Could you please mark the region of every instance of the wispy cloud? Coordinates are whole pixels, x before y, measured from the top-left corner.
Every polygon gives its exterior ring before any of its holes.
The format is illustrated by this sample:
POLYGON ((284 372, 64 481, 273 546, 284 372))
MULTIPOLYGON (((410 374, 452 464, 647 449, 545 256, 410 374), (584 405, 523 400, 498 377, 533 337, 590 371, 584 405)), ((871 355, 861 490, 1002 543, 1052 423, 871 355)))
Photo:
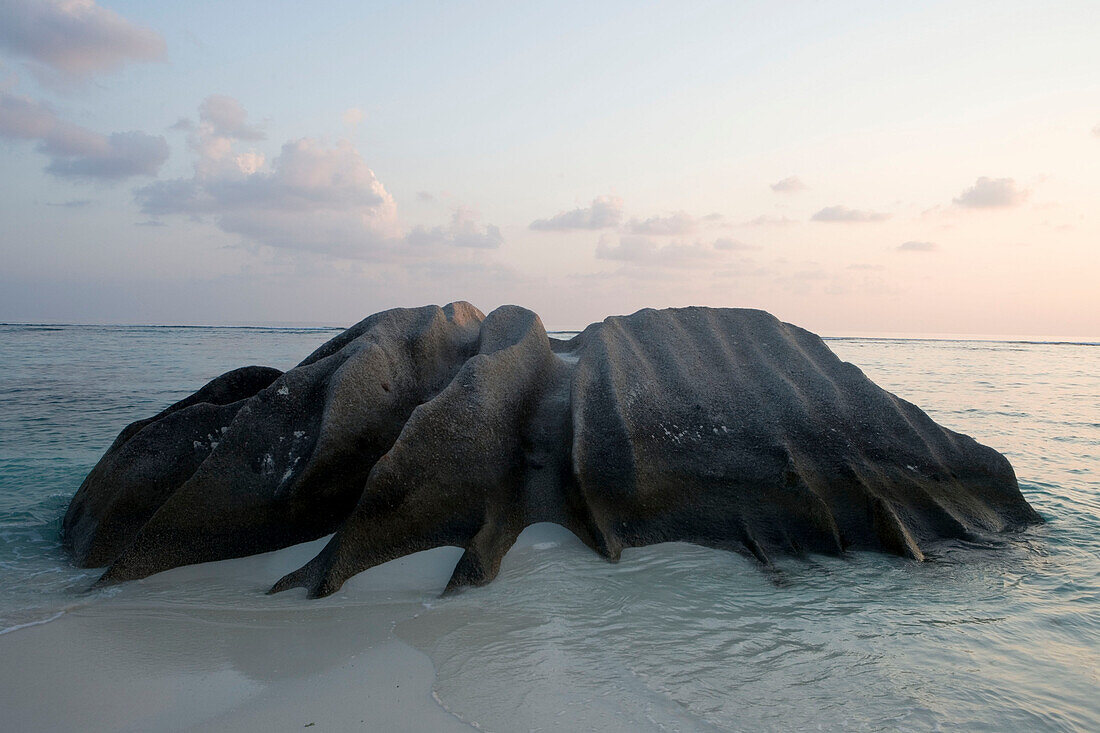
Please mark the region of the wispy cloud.
POLYGON ((1100 123, 1099 123, 1092 128, 1092 134, 1097 137, 1100 137, 1100 123))
POLYGON ((341 118, 344 124, 353 129, 357 128, 361 124, 365 117, 365 113, 359 108, 354 107, 346 109, 341 118))
POLYGON ((797 176, 791 176, 769 185, 772 190, 779 193, 794 193, 802 191, 808 188, 797 176))
POLYGON ((542 231, 592 230, 617 227, 623 219, 623 201, 620 197, 607 195, 594 198, 590 206, 560 212, 552 217, 534 220, 528 227, 533 230, 542 231))
POLYGON ((738 240, 727 238, 719 238, 713 243, 714 249, 725 251, 740 251, 757 249, 758 248, 738 240))
POLYGON ((649 267, 676 268, 699 268, 708 267, 728 256, 729 251, 741 248, 733 240, 721 239, 711 243, 697 242, 692 243, 674 242, 661 244, 649 237, 633 235, 621 236, 617 240, 604 234, 597 246, 595 255, 599 259, 617 261, 634 265, 649 267))
POLYGON ((935 243, 926 241, 906 241, 899 245, 896 249, 903 252, 929 252, 937 250, 938 247, 935 243))
POLYGON ((891 214, 870 211, 853 209, 840 205, 825 207, 814 214, 810 220, 820 222, 844 222, 855 223, 878 222, 884 221, 890 218, 891 214))
POLYGON ((413 246, 444 245, 480 249, 493 249, 499 247, 504 241, 499 228, 493 225, 481 226, 479 213, 465 207, 458 207, 454 213, 451 222, 446 226, 437 226, 430 229, 423 227, 416 227, 407 236, 408 243, 413 246))
POLYGON ((973 186, 963 191, 954 201, 956 205, 967 208, 990 208, 1009 207, 1021 204, 1027 199, 1030 193, 1027 189, 1021 187, 1011 178, 1003 178, 995 179, 983 176, 978 178, 973 186))
POLYGON ((766 215, 762 215, 745 222, 745 226, 784 226, 797 223, 797 220, 784 216, 766 215))
POLYGON ((0 137, 37 141, 37 150, 50 158, 46 171, 54 175, 64 177, 115 180, 136 176, 154 176, 168 158, 169 148, 165 138, 135 131, 101 134, 63 120, 47 105, 34 99, 0 90, 0 137))
POLYGON ((70 79, 83 79, 100 72, 112 71, 129 62, 154 60, 164 56, 165 44, 163 38, 153 30, 136 25, 114 12, 98 5, 92 0, 0 0, 0 46, 13 55, 26 59, 37 72, 47 70, 70 79))
POLYGON ((627 228, 631 234, 658 236, 670 236, 690 234, 698 228, 698 219, 682 211, 666 216, 654 216, 644 220, 632 219, 627 228))

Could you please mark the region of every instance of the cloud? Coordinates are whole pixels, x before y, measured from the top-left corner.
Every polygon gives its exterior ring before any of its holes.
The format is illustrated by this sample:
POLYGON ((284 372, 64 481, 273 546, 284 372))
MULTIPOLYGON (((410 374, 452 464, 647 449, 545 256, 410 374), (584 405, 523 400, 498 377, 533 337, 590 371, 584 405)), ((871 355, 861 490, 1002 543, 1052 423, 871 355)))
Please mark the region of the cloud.
POLYGON ((793 193, 802 191, 808 188, 797 176, 791 176, 769 185, 774 192, 783 193, 793 193))
POLYGON ((200 153, 193 178, 158 181, 137 190, 136 197, 143 212, 153 216, 173 215, 212 216, 222 230, 240 235, 253 242, 275 247, 308 250, 343 256, 364 256, 400 235, 394 201, 350 143, 343 142, 329 148, 315 140, 304 138, 285 143, 269 167, 258 153, 237 153, 230 147, 211 145, 209 140, 197 139, 195 147, 200 153))
POLYGON ((416 196, 417 200, 423 203, 433 203, 436 201, 436 197, 431 193, 427 191, 417 191, 416 196))
POLYGON ((852 209, 838 205, 824 208, 817 212, 811 217, 811 221, 824 222, 875 222, 884 221, 890 218, 890 214, 861 210, 852 209))
POLYGON ((153 30, 136 25, 111 10, 99 6, 92 0, 0 0, 0 47, 17 56, 27 59, 40 69, 47 69, 68 78, 86 78, 96 73, 112 71, 129 62, 157 60, 163 56, 165 47, 164 39, 153 30))
POLYGON ((614 196, 599 196, 593 200, 590 207, 561 212, 549 218, 535 220, 529 225, 530 229, 538 231, 594 230, 618 226, 622 219, 623 209, 623 202, 621 198, 614 196))
POLYGON ((1028 190, 1020 188, 1012 178, 993 179, 985 176, 978 178, 973 186, 963 191, 954 201, 956 205, 967 208, 990 208, 1014 206, 1024 202, 1030 193, 1028 190))
POLYGON ((924 241, 906 241, 897 247, 897 251, 910 252, 930 252, 939 249, 935 243, 924 241))
POLYGON ((54 150, 52 142, 42 148, 53 157, 46 168, 47 172, 58 176, 109 179, 122 179, 134 176, 155 176, 160 167, 168 159, 169 150, 166 140, 159 136, 153 136, 137 131, 113 133, 107 136, 96 135, 89 140, 81 134, 75 141, 65 141, 65 148, 54 150))
POLYGON ((197 124, 185 119, 178 121, 172 129, 188 130, 188 143, 191 149, 198 154, 197 173, 203 176, 214 177, 228 173, 251 172, 263 165, 263 156, 253 151, 238 153, 233 150, 234 143, 242 141, 256 142, 265 139, 266 135, 260 126, 248 122, 246 109, 235 99, 224 95, 210 95, 199 105, 199 120, 197 124))
POLYGON ((354 128, 358 127, 362 122, 365 117, 364 113, 361 109, 353 107, 345 110, 341 117, 342 121, 349 127, 354 128))
POLYGON ((0 89, 0 135, 10 138, 37 139, 45 137, 59 122, 58 118, 48 106, 30 98, 0 89))
POLYGON ((60 119, 49 106, 30 98, 0 90, 0 137, 38 141, 37 150, 51 158, 45 170, 55 176, 117 180, 140 175, 154 176, 167 159, 169 152, 167 141, 161 136, 152 136, 139 131, 119 132, 103 135, 60 119))
POLYGON ((504 241, 499 228, 493 225, 481 227, 479 223, 480 215, 476 212, 465 207, 459 207, 454 213, 449 226, 429 229, 422 227, 416 227, 407 236, 408 243, 413 246, 438 245, 448 245, 467 248, 492 249, 499 247, 504 241))
POLYGON ((204 99, 199 108, 200 127, 206 126, 205 134, 221 138, 256 141, 265 139, 266 135, 260 127, 247 122, 247 112, 237 99, 228 96, 215 94, 204 99))
POLYGON ((1092 134, 1097 137, 1100 137, 1100 123, 1099 123, 1092 128, 1092 134))
POLYGON ((48 202, 46 206, 65 208, 83 208, 88 206, 93 202, 89 199, 78 199, 74 200, 69 200, 62 202, 48 202))
POLYGON ((715 249, 726 251, 740 251, 756 249, 757 248, 740 241, 728 238, 720 238, 715 241, 713 245, 715 249))
POLYGON ((762 215, 744 223, 748 226, 784 226, 797 223, 796 220, 784 216, 762 215))
POLYGON ((456 248, 486 249, 499 247, 503 240, 499 227, 479 224, 476 212, 460 207, 446 226, 418 227, 406 234, 399 220, 396 203, 349 140, 330 145, 308 137, 287 141, 271 162, 256 150, 241 150, 238 143, 260 139, 263 131, 247 122, 247 113, 234 98, 209 96, 200 107, 199 124, 187 140, 197 157, 192 177, 157 181, 134 192, 143 213, 155 217, 175 215, 212 219, 221 230, 242 236, 247 242, 277 248, 313 252, 342 258, 395 262, 437 257, 456 248))
POLYGON ((643 221, 632 219, 628 226, 628 231, 633 234, 659 236, 669 236, 689 234, 695 231, 698 226, 698 221, 693 217, 682 211, 664 217, 660 216, 651 217, 643 221))
POLYGON ((673 242, 661 245, 650 237, 631 235, 621 236, 616 244, 612 244, 612 238, 605 235, 600 240, 596 249, 596 258, 617 261, 639 266, 677 268, 706 268, 726 257, 726 252, 737 247, 732 247, 732 240, 721 239, 709 244, 701 242, 689 243, 673 242))

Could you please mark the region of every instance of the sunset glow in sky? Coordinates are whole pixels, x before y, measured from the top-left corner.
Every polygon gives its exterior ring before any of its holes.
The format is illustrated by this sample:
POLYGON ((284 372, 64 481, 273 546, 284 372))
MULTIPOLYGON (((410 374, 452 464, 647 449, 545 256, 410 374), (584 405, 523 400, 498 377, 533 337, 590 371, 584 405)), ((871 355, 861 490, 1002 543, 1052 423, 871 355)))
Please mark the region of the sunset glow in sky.
POLYGON ((378 3, 206 2, 164 3, 76 0, 0 0, 0 320, 81 323, 349 323, 382 308, 466 299, 485 310, 513 301, 539 312, 548 328, 569 328, 646 306, 697 305, 758 307, 822 333, 1018 334, 1051 338, 1100 336, 1100 9, 1096 1, 998 2, 378 3))

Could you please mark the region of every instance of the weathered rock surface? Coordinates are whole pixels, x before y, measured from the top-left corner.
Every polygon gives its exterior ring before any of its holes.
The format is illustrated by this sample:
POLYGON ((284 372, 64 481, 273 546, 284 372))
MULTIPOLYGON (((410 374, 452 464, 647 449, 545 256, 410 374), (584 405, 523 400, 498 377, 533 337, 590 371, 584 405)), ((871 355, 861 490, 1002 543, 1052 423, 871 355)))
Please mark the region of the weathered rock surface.
POLYGON ((1042 520, 1023 498, 1008 460, 994 450, 936 424, 921 410, 874 385, 859 369, 838 359, 818 337, 759 310, 698 308, 647 310, 594 324, 569 342, 551 341, 534 312, 506 305, 486 317, 467 303, 380 312, 345 331, 288 372, 253 366, 229 372, 153 418, 128 425, 81 486, 63 521, 64 540, 81 566, 108 566, 101 583, 138 578, 176 566, 267 551, 336 532, 319 555, 275 584, 273 591, 304 586, 312 597, 330 594, 357 572, 405 554, 449 544, 465 548, 447 588, 487 583, 523 527, 543 520, 563 524, 599 554, 615 561, 623 548, 676 540, 744 552, 767 564, 775 554, 842 553, 850 549, 878 550, 920 560, 934 541, 1018 528, 1042 520))

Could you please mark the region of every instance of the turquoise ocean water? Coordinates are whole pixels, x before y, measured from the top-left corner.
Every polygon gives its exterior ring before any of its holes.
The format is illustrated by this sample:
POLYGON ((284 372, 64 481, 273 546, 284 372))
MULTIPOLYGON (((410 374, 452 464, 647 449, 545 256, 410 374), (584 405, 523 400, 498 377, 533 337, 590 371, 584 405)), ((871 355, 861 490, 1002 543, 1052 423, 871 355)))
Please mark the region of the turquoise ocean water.
MULTIPOLYGON (((1005 452, 1017 471, 1023 492, 1048 522, 1021 534, 996 537, 977 545, 944 544, 923 564, 873 554, 783 561, 777 573, 763 573, 743 557, 676 543, 627 551, 618 565, 605 564, 562 531, 529 541, 510 553, 497 580, 485 588, 439 600, 432 584, 410 590, 420 611, 394 626, 396 636, 429 654, 436 669, 435 698, 456 716, 490 730, 583 728, 692 730, 831 729, 1100 730, 1100 344, 831 338, 828 346, 881 385, 924 408, 935 420, 1005 452)), ((122 427, 192 392, 212 376, 247 363, 289 368, 338 330, 308 329, 49 326, 0 325, 0 633, 16 634, 99 598, 83 591, 97 574, 70 566, 57 543, 60 517, 81 480, 122 427)))

